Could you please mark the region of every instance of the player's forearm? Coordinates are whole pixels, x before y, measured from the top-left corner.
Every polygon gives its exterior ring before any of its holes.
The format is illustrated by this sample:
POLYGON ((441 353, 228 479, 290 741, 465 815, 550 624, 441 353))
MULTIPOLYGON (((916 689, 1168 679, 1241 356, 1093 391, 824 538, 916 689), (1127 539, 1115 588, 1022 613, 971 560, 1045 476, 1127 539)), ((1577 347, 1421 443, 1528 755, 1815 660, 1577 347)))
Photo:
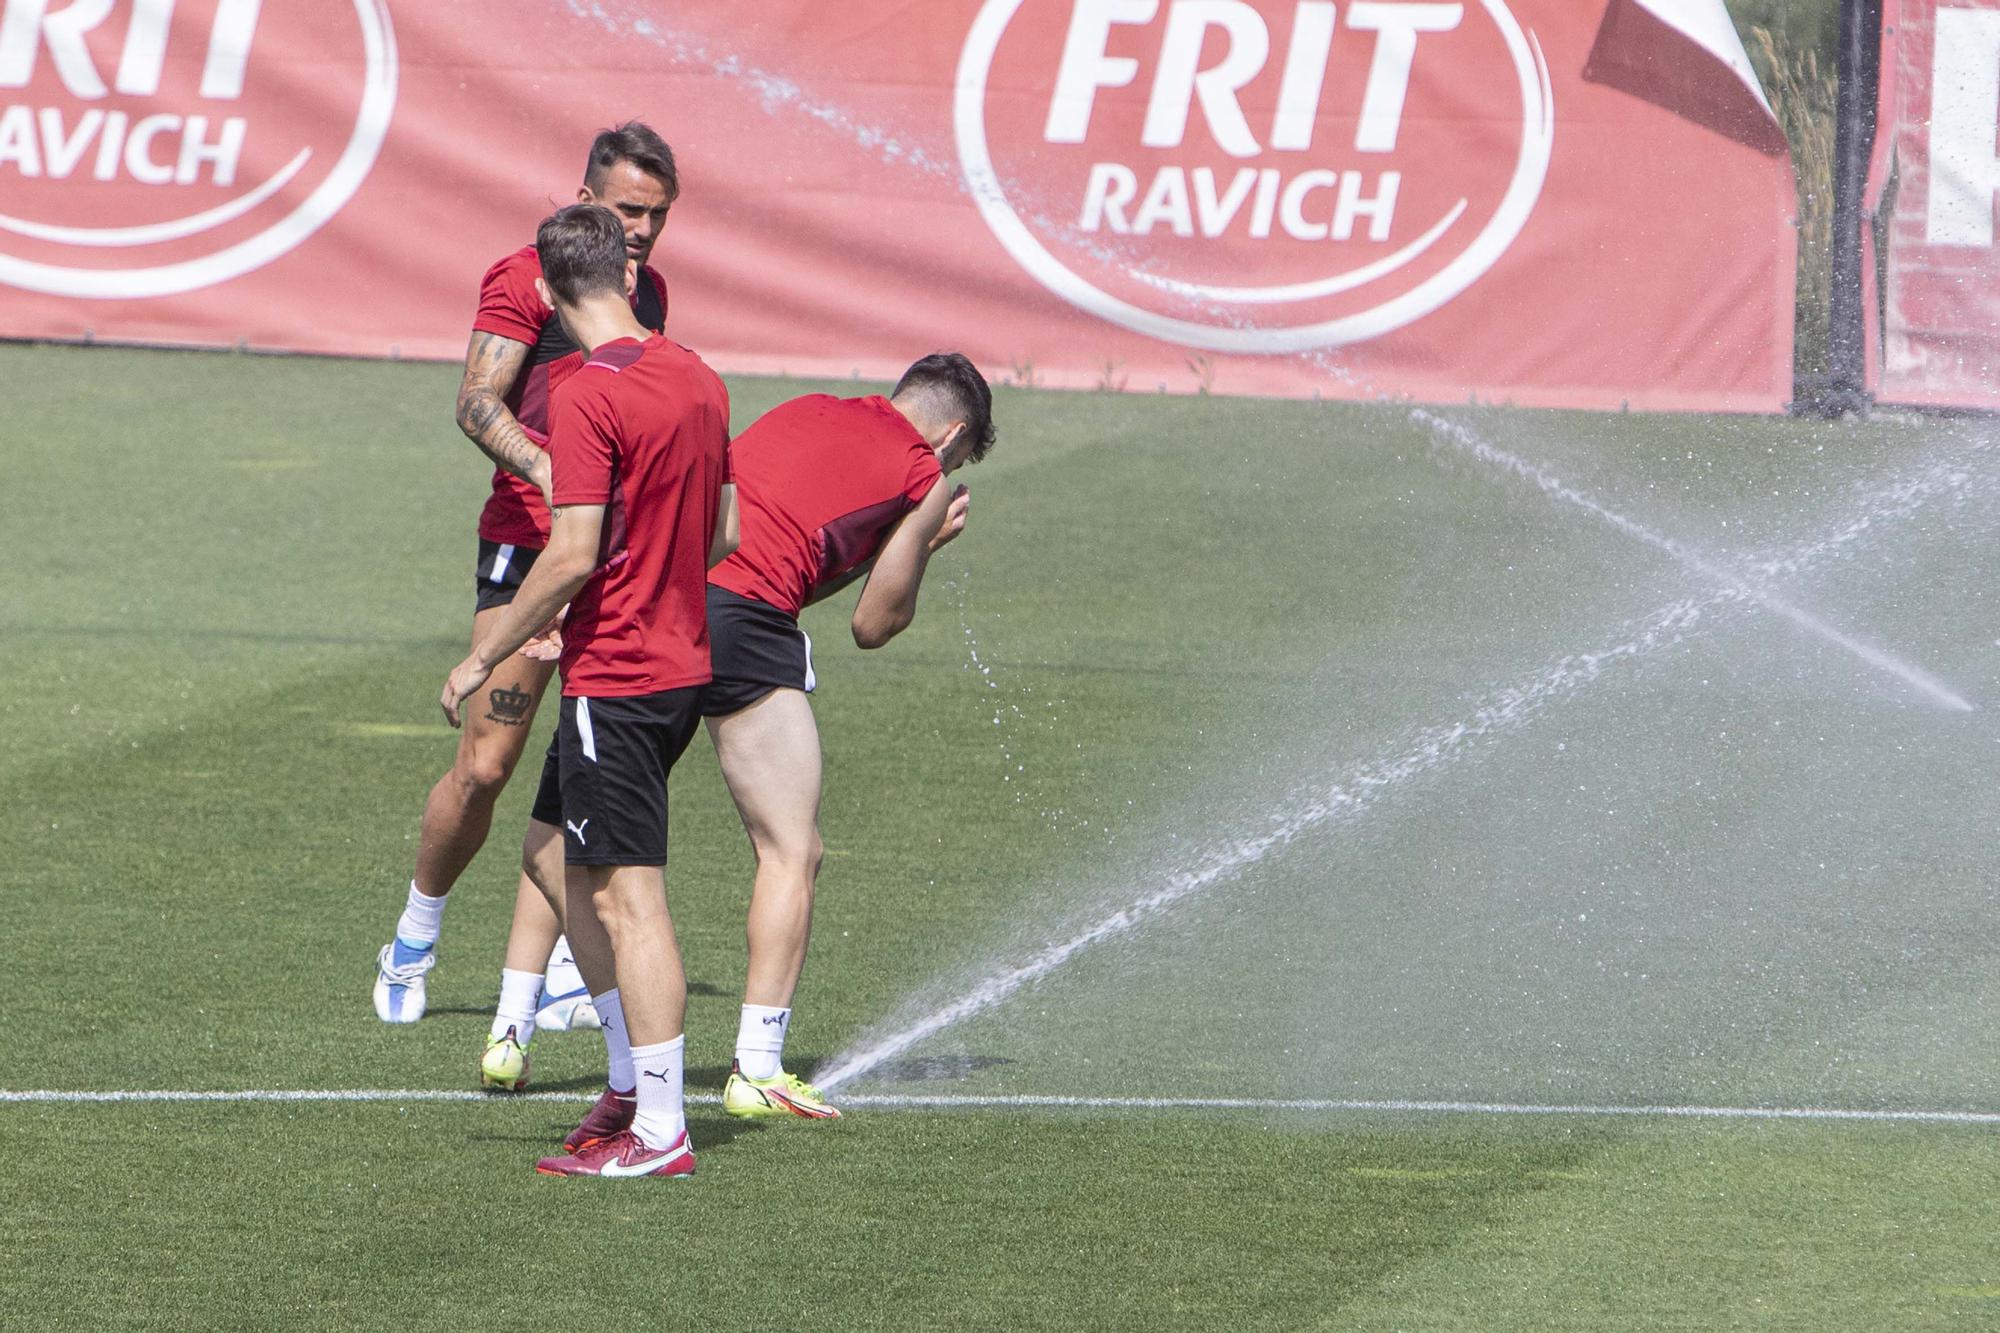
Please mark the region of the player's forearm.
POLYGON ((853 615, 851 629, 857 645, 864 649, 880 648, 914 621, 919 590, 930 554, 930 541, 937 533, 948 503, 942 478, 923 502, 902 520, 878 553, 853 615))
POLYGON ((912 623, 914 618, 914 607, 881 613, 865 619, 857 615, 852 626, 852 633, 858 647, 867 650, 883 647, 912 623))
POLYGON ((481 668, 491 670, 520 650, 523 645, 553 619, 584 585, 591 571, 590 563, 556 557, 552 550, 536 561, 508 608, 473 650, 473 658, 481 668))
POLYGON ((549 465, 547 453, 529 437, 500 396, 488 389, 477 389, 462 395, 458 404, 456 419, 460 428, 497 466, 515 476, 545 489, 549 465))
POLYGON ((851 624, 851 630, 857 646, 867 650, 882 647, 914 622, 924 563, 920 557, 912 569, 898 561, 895 568, 885 568, 880 560, 857 606, 851 624))

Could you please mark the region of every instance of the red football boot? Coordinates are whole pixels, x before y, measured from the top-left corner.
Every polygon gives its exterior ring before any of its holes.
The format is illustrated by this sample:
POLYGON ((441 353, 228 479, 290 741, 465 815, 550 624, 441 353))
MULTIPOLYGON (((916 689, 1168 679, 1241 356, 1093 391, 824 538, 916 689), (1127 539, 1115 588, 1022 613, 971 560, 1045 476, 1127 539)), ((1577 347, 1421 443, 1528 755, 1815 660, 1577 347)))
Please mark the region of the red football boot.
POLYGON ((573 1154, 593 1143, 628 1129, 633 1124, 636 1108, 635 1091, 620 1092, 608 1086, 579 1124, 563 1140, 562 1147, 564 1154, 573 1154))
POLYGON ((696 1164, 685 1129, 665 1148, 651 1148, 629 1130, 621 1130, 609 1137, 596 1140, 569 1155, 546 1158, 537 1163, 536 1171, 541 1174, 561 1176, 596 1176, 606 1178, 639 1177, 685 1177, 694 1174, 696 1164))

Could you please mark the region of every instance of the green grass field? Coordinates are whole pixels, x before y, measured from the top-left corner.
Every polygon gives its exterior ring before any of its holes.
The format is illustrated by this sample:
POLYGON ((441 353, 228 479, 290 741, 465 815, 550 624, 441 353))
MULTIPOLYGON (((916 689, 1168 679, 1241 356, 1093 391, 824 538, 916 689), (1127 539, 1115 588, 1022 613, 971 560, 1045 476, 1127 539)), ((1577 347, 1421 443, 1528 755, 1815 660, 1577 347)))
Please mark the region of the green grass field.
MULTIPOLYGON (((1452 418, 1612 508, 1745 570, 1766 563, 1798 604, 1943 678, 1981 708, 1948 714, 1849 654, 1741 603, 1578 507, 1449 447, 1398 408, 1004 391, 968 534, 935 563, 916 626, 880 654, 852 648, 839 602, 813 609, 830 853, 788 1063, 806 1070, 894 1033, 1158 885, 1290 818, 1301 827, 1206 887, 854 1081, 854 1094, 996 1098, 987 1106, 858 1104, 839 1124, 748 1127, 694 1104, 699 1176, 676 1186, 544 1180, 531 1171, 602 1078, 596 1034, 547 1034, 535 1046, 537 1100, 0 1103, 0 1326, 30 1328, 828 1327, 832 1328, 1957 1329, 2000 1326, 2000 1263, 1988 1203, 2000 1170, 1995 1124, 1302 1110, 1282 1098, 2000 1112, 1990 770, 2000 675, 1992 600, 1994 467, 1984 427, 1456 412, 1452 418), (1398 774, 1353 818, 1303 819, 1312 795, 1548 680, 1531 709, 1398 774), (1020 1098, 1248 1098, 1247 1109, 1037 1107, 1020 1098), (1707 598, 1679 633, 1623 654, 1662 607, 1707 598)), ((0 957, 13 984, 0 1088, 17 1091, 468 1090, 492 1005, 530 782, 517 781, 448 915, 428 1020, 405 1030, 376 1023, 366 993, 408 877, 420 804, 453 746, 434 699, 467 634, 473 518, 487 474, 449 423, 453 368, 6 345, 0 787, 9 815, 0 957)), ((734 1034, 749 853, 702 740, 675 776, 670 888, 690 976, 689 1092, 717 1092, 734 1034)), ((736 426, 805 385, 734 381, 736 426)))

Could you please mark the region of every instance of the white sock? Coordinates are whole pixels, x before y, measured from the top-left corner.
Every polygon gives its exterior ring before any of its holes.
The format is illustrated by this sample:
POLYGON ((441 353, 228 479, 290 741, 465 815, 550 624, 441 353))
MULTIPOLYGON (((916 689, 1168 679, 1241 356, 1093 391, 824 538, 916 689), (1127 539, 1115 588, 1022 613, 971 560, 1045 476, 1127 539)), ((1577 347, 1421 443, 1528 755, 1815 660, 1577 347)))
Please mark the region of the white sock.
POLYGON ((792 1009, 746 1004, 741 1009, 735 1055, 741 1073, 749 1079, 764 1080, 777 1076, 782 1067, 782 1055, 792 1009))
POLYGON ((396 929, 397 938, 416 946, 433 946, 441 933, 441 921, 448 899, 443 896, 433 897, 422 894, 413 879, 410 885, 405 907, 396 929))
POLYGON ((609 1061, 608 1083, 613 1090, 623 1093, 631 1090, 635 1084, 634 1062, 622 1010, 622 997, 616 987, 600 995, 593 995, 592 999, 599 1016, 609 1061))
POLYGON ((524 1048, 531 1040, 536 1027, 535 1014, 543 979, 541 974, 503 968, 500 998, 489 1034, 494 1039, 501 1038, 510 1027, 514 1028, 517 1040, 524 1048))
POLYGON ((649 1148, 662 1149, 672 1144, 685 1128, 683 1101, 683 1065, 684 1037, 677 1037, 667 1042, 630 1049, 630 1057, 637 1072, 636 1109, 633 1131, 649 1148))

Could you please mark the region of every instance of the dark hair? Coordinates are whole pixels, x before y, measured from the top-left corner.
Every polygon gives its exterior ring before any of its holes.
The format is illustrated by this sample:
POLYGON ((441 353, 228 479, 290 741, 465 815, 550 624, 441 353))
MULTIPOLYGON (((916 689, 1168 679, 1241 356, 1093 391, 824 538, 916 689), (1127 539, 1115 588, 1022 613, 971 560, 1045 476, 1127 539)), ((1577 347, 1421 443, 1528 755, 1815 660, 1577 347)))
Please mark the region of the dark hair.
POLYGON ((594 193, 598 191, 610 170, 622 162, 628 162, 657 179, 663 187, 669 206, 677 199, 680 189, 676 162, 670 146, 653 130, 642 122, 634 120, 600 132, 593 141, 587 160, 584 185, 594 193))
POLYGON ((992 417, 992 392, 986 379, 966 356, 956 352, 937 352, 921 358, 907 369, 891 395, 897 399, 914 392, 932 401, 932 410, 945 420, 964 420, 966 436, 972 443, 970 462, 982 461, 995 442, 996 432, 992 417))
POLYGON ((627 255, 622 223, 611 210, 595 204, 572 204, 561 209, 543 221, 537 231, 536 247, 543 277, 558 300, 571 304, 604 290, 623 294, 627 255))

